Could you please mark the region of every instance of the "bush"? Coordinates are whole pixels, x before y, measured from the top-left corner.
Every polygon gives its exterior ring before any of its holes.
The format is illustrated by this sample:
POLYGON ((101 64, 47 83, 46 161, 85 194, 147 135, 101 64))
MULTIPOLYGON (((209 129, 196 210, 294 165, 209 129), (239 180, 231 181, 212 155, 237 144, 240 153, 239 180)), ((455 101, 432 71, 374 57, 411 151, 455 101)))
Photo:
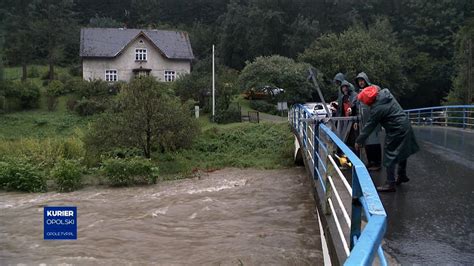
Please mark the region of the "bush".
POLYGON ((61 73, 57 76, 56 76, 58 80, 64 84, 68 82, 68 81, 72 79, 71 75, 70 75, 67 73, 61 73))
POLYGON ((41 75, 40 74, 39 70, 37 66, 31 66, 28 73, 28 78, 37 78, 41 75))
POLYGON ((40 97, 40 92, 39 87, 35 84, 29 81, 24 81, 26 82, 15 82, 13 94, 12 96, 19 99, 21 103, 21 107, 25 109, 34 108, 38 106, 38 101, 40 97))
MULTIPOLYGON (((41 80, 49 80, 50 76, 48 75, 50 74, 49 67, 41 76, 41 80)), ((57 73, 56 70, 54 73, 54 77, 57 77, 57 73)))
POLYGON ((75 107, 76 107, 78 101, 74 99, 68 99, 66 103, 67 110, 73 112, 71 111, 75 111, 75 107))
POLYGON ((78 160, 61 160, 53 168, 50 173, 57 185, 60 192, 68 192, 76 190, 82 186, 82 168, 78 160))
POLYGON ((25 160, 21 159, 17 159, 13 160, 0 162, 0 186, 8 190, 13 190, 29 192, 41 192, 46 191, 46 181, 42 172, 37 168, 30 163, 25 160))
POLYGON ((76 102, 74 109, 80 116, 88 116, 99 113, 103 112, 106 108, 105 105, 95 100, 83 99, 76 102))
POLYGON ((65 93, 79 92, 80 93, 84 88, 84 87, 88 85, 88 82, 80 78, 72 78, 65 82, 64 85, 64 89, 65 93))
POLYGON ((49 111, 53 111, 56 109, 58 102, 58 97, 63 94, 64 94, 64 85, 61 81, 57 80, 52 80, 47 86, 46 90, 47 102, 47 106, 49 111))
POLYGON ((261 100, 253 100, 251 101, 250 102, 250 106, 251 108, 260 112, 272 114, 278 114, 278 112, 276 106, 265 101, 261 100))
POLYGON ((104 155, 107 157, 114 158, 130 158, 135 157, 144 156, 143 152, 144 151, 138 148, 116 148, 111 151, 107 152, 106 151, 104 155))
POLYGON ((102 80, 91 80, 93 81, 86 82, 81 90, 77 92, 80 97, 90 98, 92 97, 96 97, 107 96, 109 93, 109 86, 107 82, 102 80))
POLYGON ((48 96, 52 96, 57 97, 63 94, 64 94, 64 83, 58 80, 52 80, 48 85, 46 89, 46 93, 48 96))
POLYGON ((155 184, 158 176, 158 168, 153 166, 152 161, 138 157, 133 158, 119 159, 115 158, 106 160, 102 163, 101 171, 111 186, 127 186, 137 184, 155 184))
POLYGON ((241 109, 239 105, 228 105, 230 106, 226 109, 218 109, 216 114, 215 117, 215 122, 221 124, 231 123, 236 122, 241 122, 241 109))

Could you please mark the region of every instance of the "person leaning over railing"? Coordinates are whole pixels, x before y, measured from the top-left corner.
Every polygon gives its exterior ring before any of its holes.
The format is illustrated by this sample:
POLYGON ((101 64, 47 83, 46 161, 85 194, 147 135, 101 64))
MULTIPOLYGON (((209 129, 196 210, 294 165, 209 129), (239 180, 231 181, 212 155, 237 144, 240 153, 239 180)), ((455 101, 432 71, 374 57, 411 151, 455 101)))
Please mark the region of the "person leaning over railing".
POLYGON ((386 133, 384 146, 383 163, 386 168, 387 180, 383 186, 377 187, 377 191, 382 192, 396 192, 396 184, 410 181, 406 173, 407 161, 408 157, 418 151, 419 147, 407 115, 388 89, 381 90, 376 86, 370 86, 363 89, 358 96, 358 100, 370 107, 370 117, 356 140, 355 149, 359 151, 368 137, 379 123, 385 129, 386 133), (395 180, 395 168, 398 163, 398 176, 395 180))

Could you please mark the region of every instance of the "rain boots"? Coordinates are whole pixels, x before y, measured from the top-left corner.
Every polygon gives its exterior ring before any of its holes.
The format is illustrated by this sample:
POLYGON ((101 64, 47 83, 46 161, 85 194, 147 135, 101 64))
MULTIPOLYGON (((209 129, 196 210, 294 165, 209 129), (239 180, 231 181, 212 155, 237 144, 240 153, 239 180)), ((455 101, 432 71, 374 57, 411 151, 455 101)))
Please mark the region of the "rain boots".
POLYGON ((398 176, 396 180, 396 185, 400 185, 400 184, 408 182, 410 179, 406 176, 398 176))
POLYGON ((396 187, 395 183, 387 182, 382 186, 377 187, 377 191, 380 192, 396 192, 396 187))

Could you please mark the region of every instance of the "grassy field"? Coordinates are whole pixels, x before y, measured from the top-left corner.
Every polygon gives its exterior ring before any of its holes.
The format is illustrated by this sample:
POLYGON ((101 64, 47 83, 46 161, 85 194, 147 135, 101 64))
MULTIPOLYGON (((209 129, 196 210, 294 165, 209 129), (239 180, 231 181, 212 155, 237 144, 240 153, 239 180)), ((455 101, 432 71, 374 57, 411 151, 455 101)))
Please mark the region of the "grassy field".
MULTIPOLYGON (((45 65, 29 65, 27 68, 28 79, 33 80, 38 82, 40 81, 42 76, 47 75, 48 71, 49 71, 49 67, 45 65)), ((22 76, 22 68, 19 66, 15 67, 5 67, 4 72, 4 78, 7 80, 20 80, 22 76)), ((63 67, 55 66, 55 73, 58 75, 63 75, 68 73, 68 69, 63 67)))
POLYGON ((11 113, 0 115, 0 140, 5 141, 22 139, 23 138, 55 138, 68 137, 81 130, 84 130, 88 124, 93 121, 93 118, 86 117, 86 118, 78 116, 72 113, 58 111, 54 112, 51 112, 39 110, 33 110, 31 111, 27 111, 11 113))

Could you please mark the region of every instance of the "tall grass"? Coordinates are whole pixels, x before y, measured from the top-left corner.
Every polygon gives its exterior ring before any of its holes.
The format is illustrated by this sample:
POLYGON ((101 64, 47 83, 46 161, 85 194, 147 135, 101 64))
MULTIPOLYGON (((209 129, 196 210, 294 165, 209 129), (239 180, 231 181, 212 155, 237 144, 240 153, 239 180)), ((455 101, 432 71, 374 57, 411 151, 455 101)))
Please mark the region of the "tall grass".
POLYGON ((0 157, 9 158, 13 158, 17 157, 21 158, 25 158, 29 161, 34 163, 40 166, 50 168, 59 160, 64 159, 76 159, 78 160, 83 158, 85 154, 84 146, 82 140, 76 136, 70 136, 72 137, 60 138, 45 138, 41 139, 29 138, 18 139, 14 140, 0 141, 0 157))
POLYGON ((200 170, 208 171, 228 167, 235 167, 244 168, 248 167, 266 169, 284 168, 292 165, 292 136, 287 124, 274 124, 268 123, 258 124, 240 123, 223 126, 216 126, 206 129, 197 139, 191 148, 172 153, 161 154, 156 159, 160 165, 161 173, 170 176, 176 175, 184 177, 195 171, 200 170))

